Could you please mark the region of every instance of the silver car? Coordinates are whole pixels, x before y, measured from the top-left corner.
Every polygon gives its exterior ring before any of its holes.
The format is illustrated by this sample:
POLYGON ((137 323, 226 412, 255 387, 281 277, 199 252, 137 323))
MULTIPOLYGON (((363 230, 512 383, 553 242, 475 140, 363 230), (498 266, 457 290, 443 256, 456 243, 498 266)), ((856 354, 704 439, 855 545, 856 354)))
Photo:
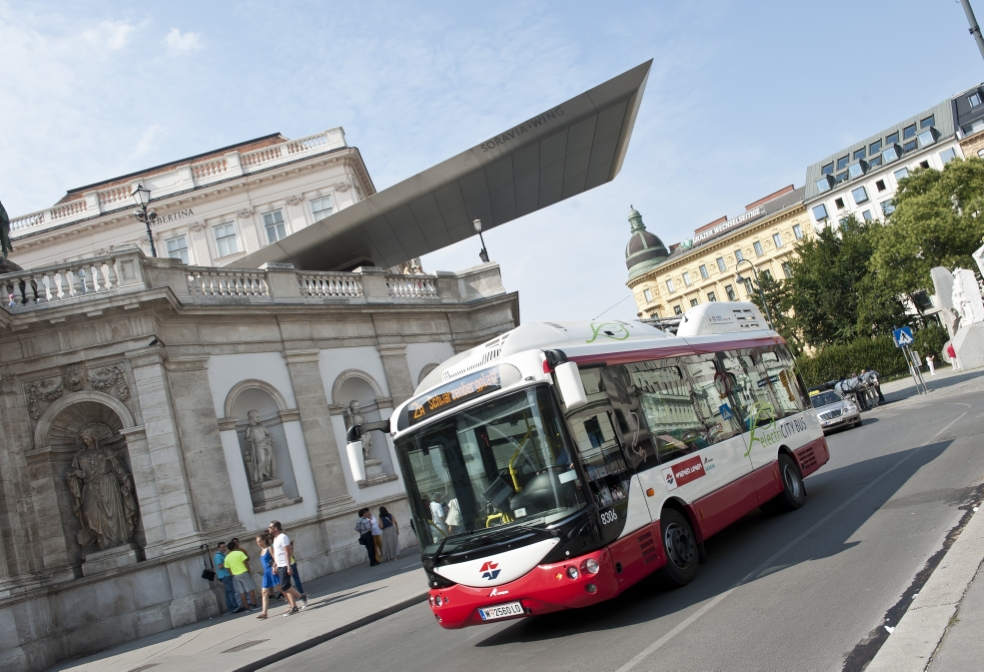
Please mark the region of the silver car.
POLYGON ((813 393, 810 396, 814 411, 820 422, 824 433, 837 428, 847 426, 861 427, 862 422, 859 408, 855 402, 842 396, 834 390, 827 390, 813 393))

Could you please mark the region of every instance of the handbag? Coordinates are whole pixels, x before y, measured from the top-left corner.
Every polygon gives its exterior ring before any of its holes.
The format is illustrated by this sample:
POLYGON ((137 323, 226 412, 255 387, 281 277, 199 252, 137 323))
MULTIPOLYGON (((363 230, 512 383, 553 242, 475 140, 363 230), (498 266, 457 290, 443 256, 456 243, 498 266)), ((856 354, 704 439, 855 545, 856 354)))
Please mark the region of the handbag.
POLYGON ((216 574, 213 567, 210 568, 210 560, 208 556, 208 544, 202 544, 203 556, 203 562, 204 568, 201 576, 204 579, 211 582, 215 580, 216 574))

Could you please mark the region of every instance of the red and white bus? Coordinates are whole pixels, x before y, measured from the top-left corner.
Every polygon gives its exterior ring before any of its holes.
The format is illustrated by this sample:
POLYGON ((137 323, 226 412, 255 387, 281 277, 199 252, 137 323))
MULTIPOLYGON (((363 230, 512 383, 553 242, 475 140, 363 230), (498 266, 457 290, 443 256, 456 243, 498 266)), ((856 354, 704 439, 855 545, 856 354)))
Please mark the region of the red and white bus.
MULTIPOLYGON (((675 334, 639 322, 537 323, 524 325, 449 360, 423 380, 414 397, 396 408, 390 423, 429 582, 431 608, 441 627, 455 628, 591 605, 611 598, 653 572, 660 571, 671 584, 684 585, 695 579, 705 540, 757 507, 776 512, 800 508, 807 494, 802 480, 829 460, 828 448, 789 350, 752 303, 710 303, 686 312, 675 334)), ((348 449, 359 456, 356 429, 348 449)))

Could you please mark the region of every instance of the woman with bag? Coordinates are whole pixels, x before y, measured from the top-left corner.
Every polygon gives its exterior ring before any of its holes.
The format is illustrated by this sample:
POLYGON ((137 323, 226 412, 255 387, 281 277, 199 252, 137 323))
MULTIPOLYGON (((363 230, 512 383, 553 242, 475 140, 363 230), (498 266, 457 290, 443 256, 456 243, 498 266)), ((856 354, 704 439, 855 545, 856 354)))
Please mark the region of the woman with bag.
POLYGON ((376 561, 375 548, 372 533, 372 520, 370 512, 368 508, 363 508, 358 511, 359 520, 354 529, 360 535, 359 539, 359 543, 365 547, 370 561, 370 567, 380 564, 376 561))
POLYGON ((386 507, 380 507, 379 512, 380 521, 382 526, 382 561, 385 562, 397 559, 399 554, 399 548, 398 539, 399 529, 395 517, 389 513, 386 507))
POLYGON ((256 542, 261 550, 260 555, 263 572, 261 588, 262 588, 262 612, 256 616, 260 619, 267 619, 269 602, 271 596, 274 591, 279 585, 279 580, 274 571, 274 561, 271 548, 273 539, 269 532, 264 532, 256 537, 256 542))

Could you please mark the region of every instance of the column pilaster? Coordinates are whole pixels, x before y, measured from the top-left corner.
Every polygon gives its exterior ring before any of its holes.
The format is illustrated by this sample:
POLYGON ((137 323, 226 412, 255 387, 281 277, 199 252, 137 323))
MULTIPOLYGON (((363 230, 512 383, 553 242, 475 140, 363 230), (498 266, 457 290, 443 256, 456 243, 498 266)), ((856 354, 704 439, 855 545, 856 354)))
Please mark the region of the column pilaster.
POLYGON ((381 344, 376 346, 381 358, 389 389, 394 405, 398 405, 411 397, 415 388, 406 357, 407 344, 381 344))

